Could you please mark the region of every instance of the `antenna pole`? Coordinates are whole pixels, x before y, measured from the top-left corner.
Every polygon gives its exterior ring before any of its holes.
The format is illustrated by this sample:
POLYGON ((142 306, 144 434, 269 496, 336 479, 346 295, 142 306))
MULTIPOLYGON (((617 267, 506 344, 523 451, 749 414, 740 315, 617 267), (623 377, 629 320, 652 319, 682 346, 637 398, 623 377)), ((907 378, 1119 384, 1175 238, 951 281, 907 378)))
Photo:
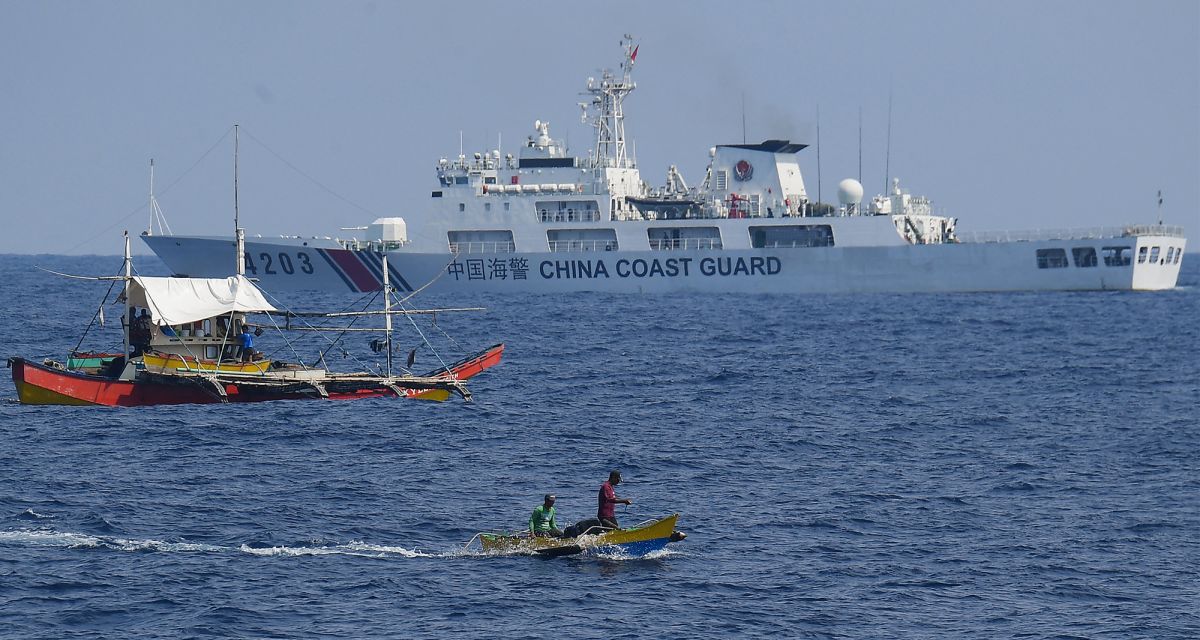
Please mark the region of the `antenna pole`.
POLYGON ((889 186, 890 182, 890 150, 892 119, 892 93, 889 88, 888 119, 886 153, 885 160, 885 183, 884 194, 890 194, 889 186))
POLYGON ((239 145, 239 125, 234 124, 235 136, 234 179, 235 236, 236 238, 236 274, 243 277, 245 273, 245 248, 244 231, 240 226, 240 219, 238 199, 239 145))
POLYGON ((1157 202, 1158 206, 1158 223, 1160 226, 1163 224, 1162 211, 1162 206, 1163 202, 1162 191, 1158 190, 1157 196, 1158 198, 1157 202))
POLYGON ((819 103, 817 106, 816 138, 817 155, 818 191, 818 209, 822 203, 821 191, 822 183, 821 172, 820 151, 821 147, 820 140, 820 116, 819 103))
POLYGON ((861 185, 862 179, 862 108, 860 104, 858 115, 858 159, 858 174, 857 179, 861 185))
POLYGON ((234 124, 235 138, 234 176, 234 192, 235 230, 240 229, 240 223, 238 201, 238 179, 239 143, 239 125, 234 124))
POLYGON ((154 200, 154 161, 152 157, 150 160, 150 180, 149 203, 149 222, 146 234, 147 236, 153 235, 153 227, 155 215, 154 200))
POLYGON ((123 334, 124 340, 124 354, 127 359, 130 353, 130 346, 129 333, 132 326, 133 318, 130 317, 130 312, 132 305, 129 298, 132 273, 130 240, 127 230, 124 234, 124 298, 125 302, 124 313, 122 321, 124 328, 123 334))

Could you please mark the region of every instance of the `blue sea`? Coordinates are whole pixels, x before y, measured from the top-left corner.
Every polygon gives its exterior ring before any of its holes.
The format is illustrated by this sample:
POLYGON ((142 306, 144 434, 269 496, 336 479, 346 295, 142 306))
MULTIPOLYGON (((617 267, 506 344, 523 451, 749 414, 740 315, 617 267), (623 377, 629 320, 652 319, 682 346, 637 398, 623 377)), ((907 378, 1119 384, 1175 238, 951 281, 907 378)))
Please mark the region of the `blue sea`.
MULTIPOLYGON (((1187 255, 1179 289, 1163 292, 777 296, 612 295, 425 297, 419 306, 479 304, 487 312, 422 318, 417 325, 446 361, 499 341, 508 344, 503 363, 472 381, 474 402, 320 401, 127 409, 21 406, 9 376, 0 383, 0 632, 3 638, 748 637, 849 638, 1196 638, 1200 631, 1200 256, 1187 255), (478 532, 522 528, 543 494, 554 492, 563 522, 594 516, 597 489, 612 467, 624 471, 617 493, 634 500, 617 514, 627 524, 677 512, 688 539, 653 557, 493 557, 463 546, 478 532)), ((35 268, 97 275, 117 272, 119 257, 0 256, 0 340, 8 355, 63 360, 97 309, 109 283, 63 279, 35 268)), ((257 341, 278 359, 313 359, 325 334, 303 333, 291 348, 272 331, 257 341)), ((299 311, 340 309, 363 303, 349 294, 287 294, 279 302, 299 311)), ((328 363, 344 370, 378 363, 365 334, 354 334, 328 363)), ((92 327, 82 346, 119 349, 118 306, 109 305, 105 328, 92 327)), ((433 369, 439 361, 429 347, 419 348, 415 370, 433 369)), ((139 258, 140 273, 162 274, 161 262, 139 258)), ((413 328, 397 340, 404 352, 420 343, 413 328)))

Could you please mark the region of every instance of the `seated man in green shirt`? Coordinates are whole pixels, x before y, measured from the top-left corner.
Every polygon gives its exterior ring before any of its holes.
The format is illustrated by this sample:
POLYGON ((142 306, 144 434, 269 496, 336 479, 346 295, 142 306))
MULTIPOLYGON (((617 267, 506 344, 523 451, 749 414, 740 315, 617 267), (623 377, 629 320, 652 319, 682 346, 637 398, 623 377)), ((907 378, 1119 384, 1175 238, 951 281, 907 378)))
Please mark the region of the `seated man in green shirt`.
POLYGON ((556 498, 553 494, 547 494, 544 499, 544 503, 534 509, 529 521, 529 527, 530 531, 533 536, 542 537, 546 536, 561 537, 562 531, 556 527, 554 505, 556 498))

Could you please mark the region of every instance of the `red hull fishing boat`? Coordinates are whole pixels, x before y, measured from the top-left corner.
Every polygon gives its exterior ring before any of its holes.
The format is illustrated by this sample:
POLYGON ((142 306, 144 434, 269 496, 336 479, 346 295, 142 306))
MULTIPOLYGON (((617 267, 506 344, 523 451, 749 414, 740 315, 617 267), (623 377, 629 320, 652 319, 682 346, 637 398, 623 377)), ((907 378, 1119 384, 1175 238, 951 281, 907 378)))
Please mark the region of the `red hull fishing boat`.
POLYGON ((334 400, 401 396, 406 398, 444 400, 452 393, 447 380, 463 381, 500 362, 504 345, 499 343, 451 366, 413 379, 396 381, 395 388, 378 384, 362 385, 352 378, 337 386, 326 382, 325 397, 310 385, 273 386, 257 384, 253 377, 243 380, 223 379, 203 382, 187 377, 178 380, 165 376, 156 381, 148 378, 121 380, 81 370, 72 370, 49 364, 31 362, 18 356, 8 360, 20 402, 27 404, 133 406, 269 401, 326 397, 334 400))
MULTIPOLYGON (((422 375, 392 371, 392 316, 474 311, 479 309, 426 309, 392 308, 390 285, 384 280, 384 310, 329 313, 299 313, 277 310, 244 274, 224 279, 171 278, 133 276, 127 236, 125 275, 88 279, 124 281, 122 328, 125 354, 73 352, 65 365, 48 360, 40 364, 17 356, 7 360, 20 401, 28 404, 128 406, 246 402, 305 399, 357 399, 377 397, 397 397, 443 401, 453 395, 471 398, 464 381, 499 363, 505 345, 498 344, 422 375), (273 320, 281 315, 288 330, 382 332, 386 337, 372 342, 373 350, 386 353, 386 365, 376 372, 335 373, 321 367, 266 359, 251 346, 249 315, 264 314, 273 320), (382 314, 384 328, 314 327, 306 324, 304 318, 360 318, 382 314)), ((334 340, 318 357, 318 363, 338 341, 334 340)))
MULTIPOLYGON (((393 371, 392 317, 408 316, 416 328, 416 315, 483 310, 478 308, 412 310, 401 298, 394 309, 386 250, 379 251, 384 309, 329 313, 298 313, 278 310, 245 274, 245 239, 237 215, 237 129, 234 125, 234 209, 236 240, 236 275, 228 278, 148 277, 133 275, 129 236, 125 235, 123 275, 100 277, 66 276, 123 283, 122 353, 72 352, 65 365, 48 360, 39 364, 17 356, 7 360, 20 401, 27 404, 134 406, 173 404, 247 402, 304 399, 351 399, 390 397, 443 400, 454 394, 471 399, 464 381, 499 363, 504 348, 500 343, 448 365, 438 357, 443 366, 422 376, 411 373, 415 348, 401 372, 393 371), (254 336, 263 333, 248 322, 247 315, 262 314, 279 330, 278 316, 288 330, 338 333, 316 357, 317 366, 273 360, 254 348, 254 336), (336 347, 343 356, 355 357, 336 345, 348 332, 381 332, 385 337, 371 341, 372 350, 385 356, 386 364, 373 371, 338 373, 325 368, 326 354, 336 347), (335 327, 308 325, 306 318, 351 320, 351 326, 335 327), (361 318, 382 315, 383 328, 353 327, 361 318)), ((153 195, 153 166, 151 162, 151 218, 161 214, 153 195)), ((96 316, 102 324, 107 293, 96 316)), ((418 328, 422 341, 437 355, 436 351, 418 328)))

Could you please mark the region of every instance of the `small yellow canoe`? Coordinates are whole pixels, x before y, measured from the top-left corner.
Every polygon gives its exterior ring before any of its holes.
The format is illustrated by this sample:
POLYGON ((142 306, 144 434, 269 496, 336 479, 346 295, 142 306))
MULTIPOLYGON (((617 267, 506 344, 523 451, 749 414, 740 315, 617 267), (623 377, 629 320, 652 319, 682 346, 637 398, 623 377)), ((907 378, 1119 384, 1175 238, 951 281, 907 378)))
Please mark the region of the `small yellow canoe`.
POLYGON ((582 554, 593 555, 616 555, 638 557, 663 549, 668 543, 682 541, 687 535, 675 530, 678 514, 672 515, 627 528, 617 529, 606 529, 594 528, 576 537, 535 537, 526 532, 511 534, 497 534, 485 533, 478 536, 484 551, 490 553, 533 554, 554 556, 582 554))

